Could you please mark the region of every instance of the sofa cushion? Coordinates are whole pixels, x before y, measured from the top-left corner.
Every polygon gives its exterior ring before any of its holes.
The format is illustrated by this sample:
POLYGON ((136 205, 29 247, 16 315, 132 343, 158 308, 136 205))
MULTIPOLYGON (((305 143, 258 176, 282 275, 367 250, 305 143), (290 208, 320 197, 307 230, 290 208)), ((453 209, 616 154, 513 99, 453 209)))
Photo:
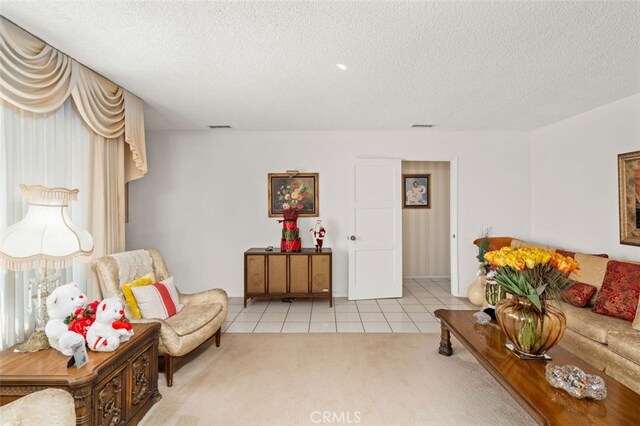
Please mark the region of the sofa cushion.
POLYGON ((136 300, 131 289, 133 287, 137 287, 141 286, 150 285, 155 282, 155 277, 153 273, 149 273, 141 277, 129 282, 122 284, 121 289, 124 297, 129 307, 134 318, 142 318, 141 312, 136 300))
POLYGON ((640 331, 640 296, 639 299, 638 307, 636 311, 636 315, 632 325, 632 328, 636 330, 640 331))
POLYGON ((609 333, 614 332, 627 331, 632 331, 630 323, 627 321, 607 316, 596 314, 587 308, 579 308, 563 302, 559 302, 562 311, 564 312, 567 319, 567 328, 598 343, 607 344, 609 333))
POLYGON ((559 294, 562 300, 574 306, 578 307, 582 307, 586 306, 586 305, 597 290, 597 287, 593 286, 579 282, 574 282, 565 289, 559 294))
POLYGON ((179 302, 179 297, 176 289, 173 283, 173 277, 170 277, 163 281, 154 283, 150 285, 131 288, 143 318, 166 319, 181 311, 183 307, 179 302))
POLYGON ((605 277, 593 309, 594 312, 630 321, 634 320, 640 296, 640 265, 612 260, 608 263, 605 277))
POLYGON ((609 349, 621 356, 634 362, 640 365, 640 332, 611 332, 608 338, 608 345, 609 349))
POLYGON ((557 247, 550 246, 546 245, 540 245, 532 243, 517 239, 513 239, 511 242, 511 247, 518 248, 535 248, 542 249, 548 251, 552 253, 556 251, 557 247))
MULTIPOLYGON (((574 260, 575 258, 576 252, 569 251, 560 249, 557 249, 556 252, 564 256, 573 258, 574 260)), ((603 253, 601 254, 591 254, 594 256, 606 258, 610 257, 608 255, 608 254, 603 253)))
MULTIPOLYGON (((599 290, 602 286, 609 259, 597 256, 580 253, 576 253, 575 258, 581 268, 573 272, 569 277, 569 279, 594 286, 599 290)), ((587 304, 592 307, 597 297, 598 291, 587 304)))
POLYGON ((177 314, 167 319, 166 321, 179 336, 184 336, 192 333, 201 328, 216 317, 222 311, 222 304, 218 303, 211 303, 209 304, 188 304, 177 314))

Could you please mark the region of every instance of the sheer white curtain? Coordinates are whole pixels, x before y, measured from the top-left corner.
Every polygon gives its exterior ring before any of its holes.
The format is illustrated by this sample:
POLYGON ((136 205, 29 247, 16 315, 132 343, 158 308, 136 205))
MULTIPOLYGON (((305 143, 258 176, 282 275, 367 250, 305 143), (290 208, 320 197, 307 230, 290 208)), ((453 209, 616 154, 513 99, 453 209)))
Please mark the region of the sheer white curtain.
MULTIPOLYGON (((61 108, 51 113, 41 114, 25 111, 0 100, 0 230, 21 220, 26 212, 27 206, 20 194, 18 184, 38 184, 50 187, 76 188, 80 190, 78 200, 70 204, 69 211, 72 222, 83 229, 88 229, 90 158, 90 133, 75 110, 69 97, 61 108)), ((33 329, 33 318, 27 313, 28 279, 33 272, 16 273, 0 269, 0 350, 23 340, 33 329)), ((61 272, 63 283, 74 281, 86 292, 87 265, 78 265, 61 272)))

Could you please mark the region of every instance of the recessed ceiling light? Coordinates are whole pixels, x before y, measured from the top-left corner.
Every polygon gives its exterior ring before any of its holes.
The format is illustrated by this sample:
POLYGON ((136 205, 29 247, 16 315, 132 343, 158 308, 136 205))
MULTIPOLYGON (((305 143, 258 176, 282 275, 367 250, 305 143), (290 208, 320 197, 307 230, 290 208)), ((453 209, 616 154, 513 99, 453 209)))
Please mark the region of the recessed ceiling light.
POLYGON ((229 125, 209 125, 208 127, 212 129, 231 129, 231 126, 229 125))
POLYGON ((437 125, 433 124, 415 124, 410 127, 415 128, 431 128, 437 125))
POLYGON ((335 66, 341 70, 345 71, 349 68, 345 65, 340 63, 336 63, 335 66))

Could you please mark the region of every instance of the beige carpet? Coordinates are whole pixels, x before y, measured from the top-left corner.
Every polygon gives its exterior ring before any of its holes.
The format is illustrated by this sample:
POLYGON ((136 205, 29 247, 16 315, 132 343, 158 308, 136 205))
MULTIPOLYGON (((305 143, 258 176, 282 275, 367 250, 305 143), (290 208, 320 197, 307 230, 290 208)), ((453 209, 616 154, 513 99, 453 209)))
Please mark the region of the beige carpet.
POLYGON ((146 425, 302 425, 325 424, 400 425, 524 425, 535 424, 531 418, 458 342, 454 341, 454 355, 446 358, 437 354, 439 334, 332 334, 224 334, 220 348, 209 346, 200 351, 175 373, 173 388, 167 388, 164 375, 160 374, 159 381, 162 400, 147 414, 142 423, 146 425))

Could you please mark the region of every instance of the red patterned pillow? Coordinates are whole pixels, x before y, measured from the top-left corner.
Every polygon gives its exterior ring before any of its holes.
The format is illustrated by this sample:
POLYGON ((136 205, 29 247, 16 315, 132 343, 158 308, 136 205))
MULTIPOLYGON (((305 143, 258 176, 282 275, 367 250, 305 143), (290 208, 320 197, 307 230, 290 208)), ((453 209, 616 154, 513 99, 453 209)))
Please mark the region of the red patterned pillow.
POLYGON ((575 282, 571 284, 559 294, 562 300, 575 306, 580 307, 584 307, 589 301, 593 295, 597 291, 597 287, 591 285, 579 282, 575 282))
POLYGON ((637 310, 640 293, 640 264, 636 264, 614 261, 608 261, 607 270, 598 296, 593 308, 593 312, 622 319, 629 321, 633 321, 637 310))

